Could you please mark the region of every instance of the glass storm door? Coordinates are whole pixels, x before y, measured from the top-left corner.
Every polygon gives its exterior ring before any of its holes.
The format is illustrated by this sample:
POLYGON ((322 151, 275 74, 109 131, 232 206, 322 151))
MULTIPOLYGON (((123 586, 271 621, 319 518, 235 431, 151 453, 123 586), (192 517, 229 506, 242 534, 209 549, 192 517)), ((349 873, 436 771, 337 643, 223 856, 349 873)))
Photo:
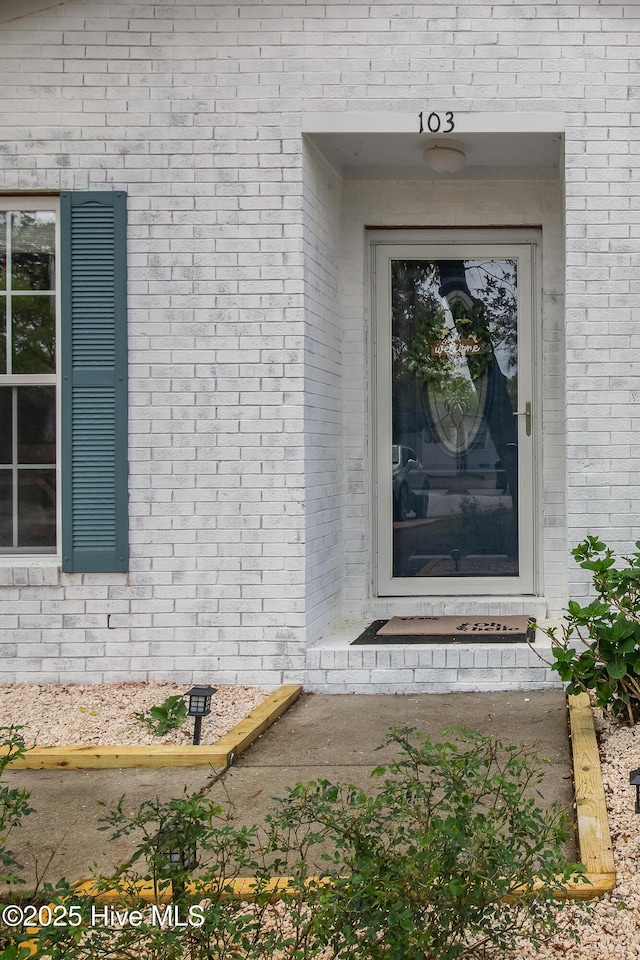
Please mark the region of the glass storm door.
POLYGON ((381 243, 376 246, 376 414, 378 595, 495 595, 533 592, 533 523, 534 519, 532 369, 532 248, 531 244, 393 245, 381 243))

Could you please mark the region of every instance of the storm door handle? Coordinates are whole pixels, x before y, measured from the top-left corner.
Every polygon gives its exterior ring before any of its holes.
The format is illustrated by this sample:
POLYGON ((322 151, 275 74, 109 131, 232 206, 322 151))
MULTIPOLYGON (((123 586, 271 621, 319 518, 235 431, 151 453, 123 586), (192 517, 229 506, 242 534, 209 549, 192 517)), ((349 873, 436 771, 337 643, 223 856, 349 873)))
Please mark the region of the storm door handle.
POLYGON ((521 412, 521 411, 514 412, 513 416, 525 416, 525 430, 527 436, 531 436, 532 412, 532 405, 530 400, 525 403, 525 410, 521 412))

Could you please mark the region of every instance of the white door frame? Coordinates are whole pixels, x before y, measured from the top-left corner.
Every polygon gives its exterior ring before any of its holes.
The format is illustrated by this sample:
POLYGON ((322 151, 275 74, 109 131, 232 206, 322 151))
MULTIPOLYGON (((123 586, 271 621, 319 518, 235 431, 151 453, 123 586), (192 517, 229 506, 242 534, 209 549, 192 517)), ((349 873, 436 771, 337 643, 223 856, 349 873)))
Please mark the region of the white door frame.
POLYGON ((541 340, 539 333, 539 255, 540 233, 534 229, 496 230, 371 231, 372 319, 372 380, 373 392, 372 443, 374 483, 373 524, 374 592, 378 597, 401 596, 492 596, 535 595, 537 586, 538 502, 535 452, 540 430, 537 350, 541 340), (480 257, 518 261, 518 411, 524 411, 527 400, 532 404, 531 436, 527 436, 524 416, 518 416, 519 492, 519 575, 515 577, 435 577, 393 578, 393 497, 390 453, 392 440, 391 419, 391 301, 390 260, 402 258, 419 260, 476 259, 480 257))

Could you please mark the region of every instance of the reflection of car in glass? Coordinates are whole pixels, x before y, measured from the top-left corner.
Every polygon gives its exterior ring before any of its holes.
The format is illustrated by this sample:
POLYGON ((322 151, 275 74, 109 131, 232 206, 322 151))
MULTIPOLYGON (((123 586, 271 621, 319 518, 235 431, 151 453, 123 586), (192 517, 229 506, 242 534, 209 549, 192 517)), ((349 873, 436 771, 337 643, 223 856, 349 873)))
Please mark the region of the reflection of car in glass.
POLYGON ((395 521, 403 521, 407 519, 409 513, 413 512, 416 518, 426 518, 428 507, 430 486, 425 467, 418 460, 414 451, 409 447, 393 444, 392 452, 393 517, 395 521))

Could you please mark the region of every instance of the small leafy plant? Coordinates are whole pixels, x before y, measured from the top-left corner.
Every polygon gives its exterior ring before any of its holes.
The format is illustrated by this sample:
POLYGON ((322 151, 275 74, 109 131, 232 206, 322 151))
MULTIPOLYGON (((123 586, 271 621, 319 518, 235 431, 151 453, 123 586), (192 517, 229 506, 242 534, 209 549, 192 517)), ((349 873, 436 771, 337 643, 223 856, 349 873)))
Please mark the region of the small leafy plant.
MULTIPOLYGON (((7 849, 6 843, 12 829, 20 826, 22 818, 34 811, 29 805, 29 791, 23 788, 10 788, 5 784, 0 784, 0 884, 9 886, 24 883, 18 872, 21 867, 11 850, 7 849)), ((0 777, 11 760, 25 757, 25 744, 19 727, 0 727, 0 777)))
POLYGON ((569 602, 561 638, 552 627, 547 632, 552 640, 553 668, 567 685, 567 692, 571 695, 593 690, 598 704, 616 717, 633 725, 640 716, 640 540, 636 544, 636 552, 630 557, 625 557, 626 566, 618 569, 614 552, 595 536, 589 536, 571 552, 582 569, 591 571, 596 598, 584 606, 574 600, 569 602))
MULTIPOLYGON (((17 885, 26 883, 20 873, 22 865, 6 845, 12 830, 21 825, 22 819, 34 810, 29 805, 29 791, 23 788, 12 788, 3 783, 0 786, 0 886, 9 891, 17 885)), ((22 758, 27 750, 19 727, 3 726, 0 730, 0 776, 12 760, 22 758)), ((30 952, 20 944, 20 937, 15 937, 13 928, 5 926, 3 914, 0 923, 0 957, 7 960, 26 960, 30 952)), ((16 899, 15 893, 7 894, 12 899, 16 899)))
POLYGON ((147 714, 143 713, 135 715, 136 719, 150 729, 156 736, 160 737, 180 727, 186 718, 188 713, 186 704, 182 695, 171 695, 161 705, 152 707, 147 714))
POLYGON ((303 960, 302 954, 286 953, 288 944, 297 939, 274 906, 271 876, 274 865, 266 862, 258 827, 235 826, 233 807, 216 803, 205 795, 210 783, 202 790, 165 801, 157 799, 145 801, 136 809, 129 809, 125 797, 101 821, 100 830, 108 831, 111 840, 131 836, 133 849, 130 858, 110 875, 96 877, 98 896, 94 904, 63 892, 60 902, 67 908, 76 903, 84 921, 82 928, 44 926, 39 933, 38 954, 57 960, 176 960, 270 960, 275 955, 303 960), (240 901, 234 891, 234 884, 240 876, 253 878, 251 902, 240 901), (144 898, 142 884, 152 893, 144 898), (108 894, 105 902, 99 893, 108 894))

